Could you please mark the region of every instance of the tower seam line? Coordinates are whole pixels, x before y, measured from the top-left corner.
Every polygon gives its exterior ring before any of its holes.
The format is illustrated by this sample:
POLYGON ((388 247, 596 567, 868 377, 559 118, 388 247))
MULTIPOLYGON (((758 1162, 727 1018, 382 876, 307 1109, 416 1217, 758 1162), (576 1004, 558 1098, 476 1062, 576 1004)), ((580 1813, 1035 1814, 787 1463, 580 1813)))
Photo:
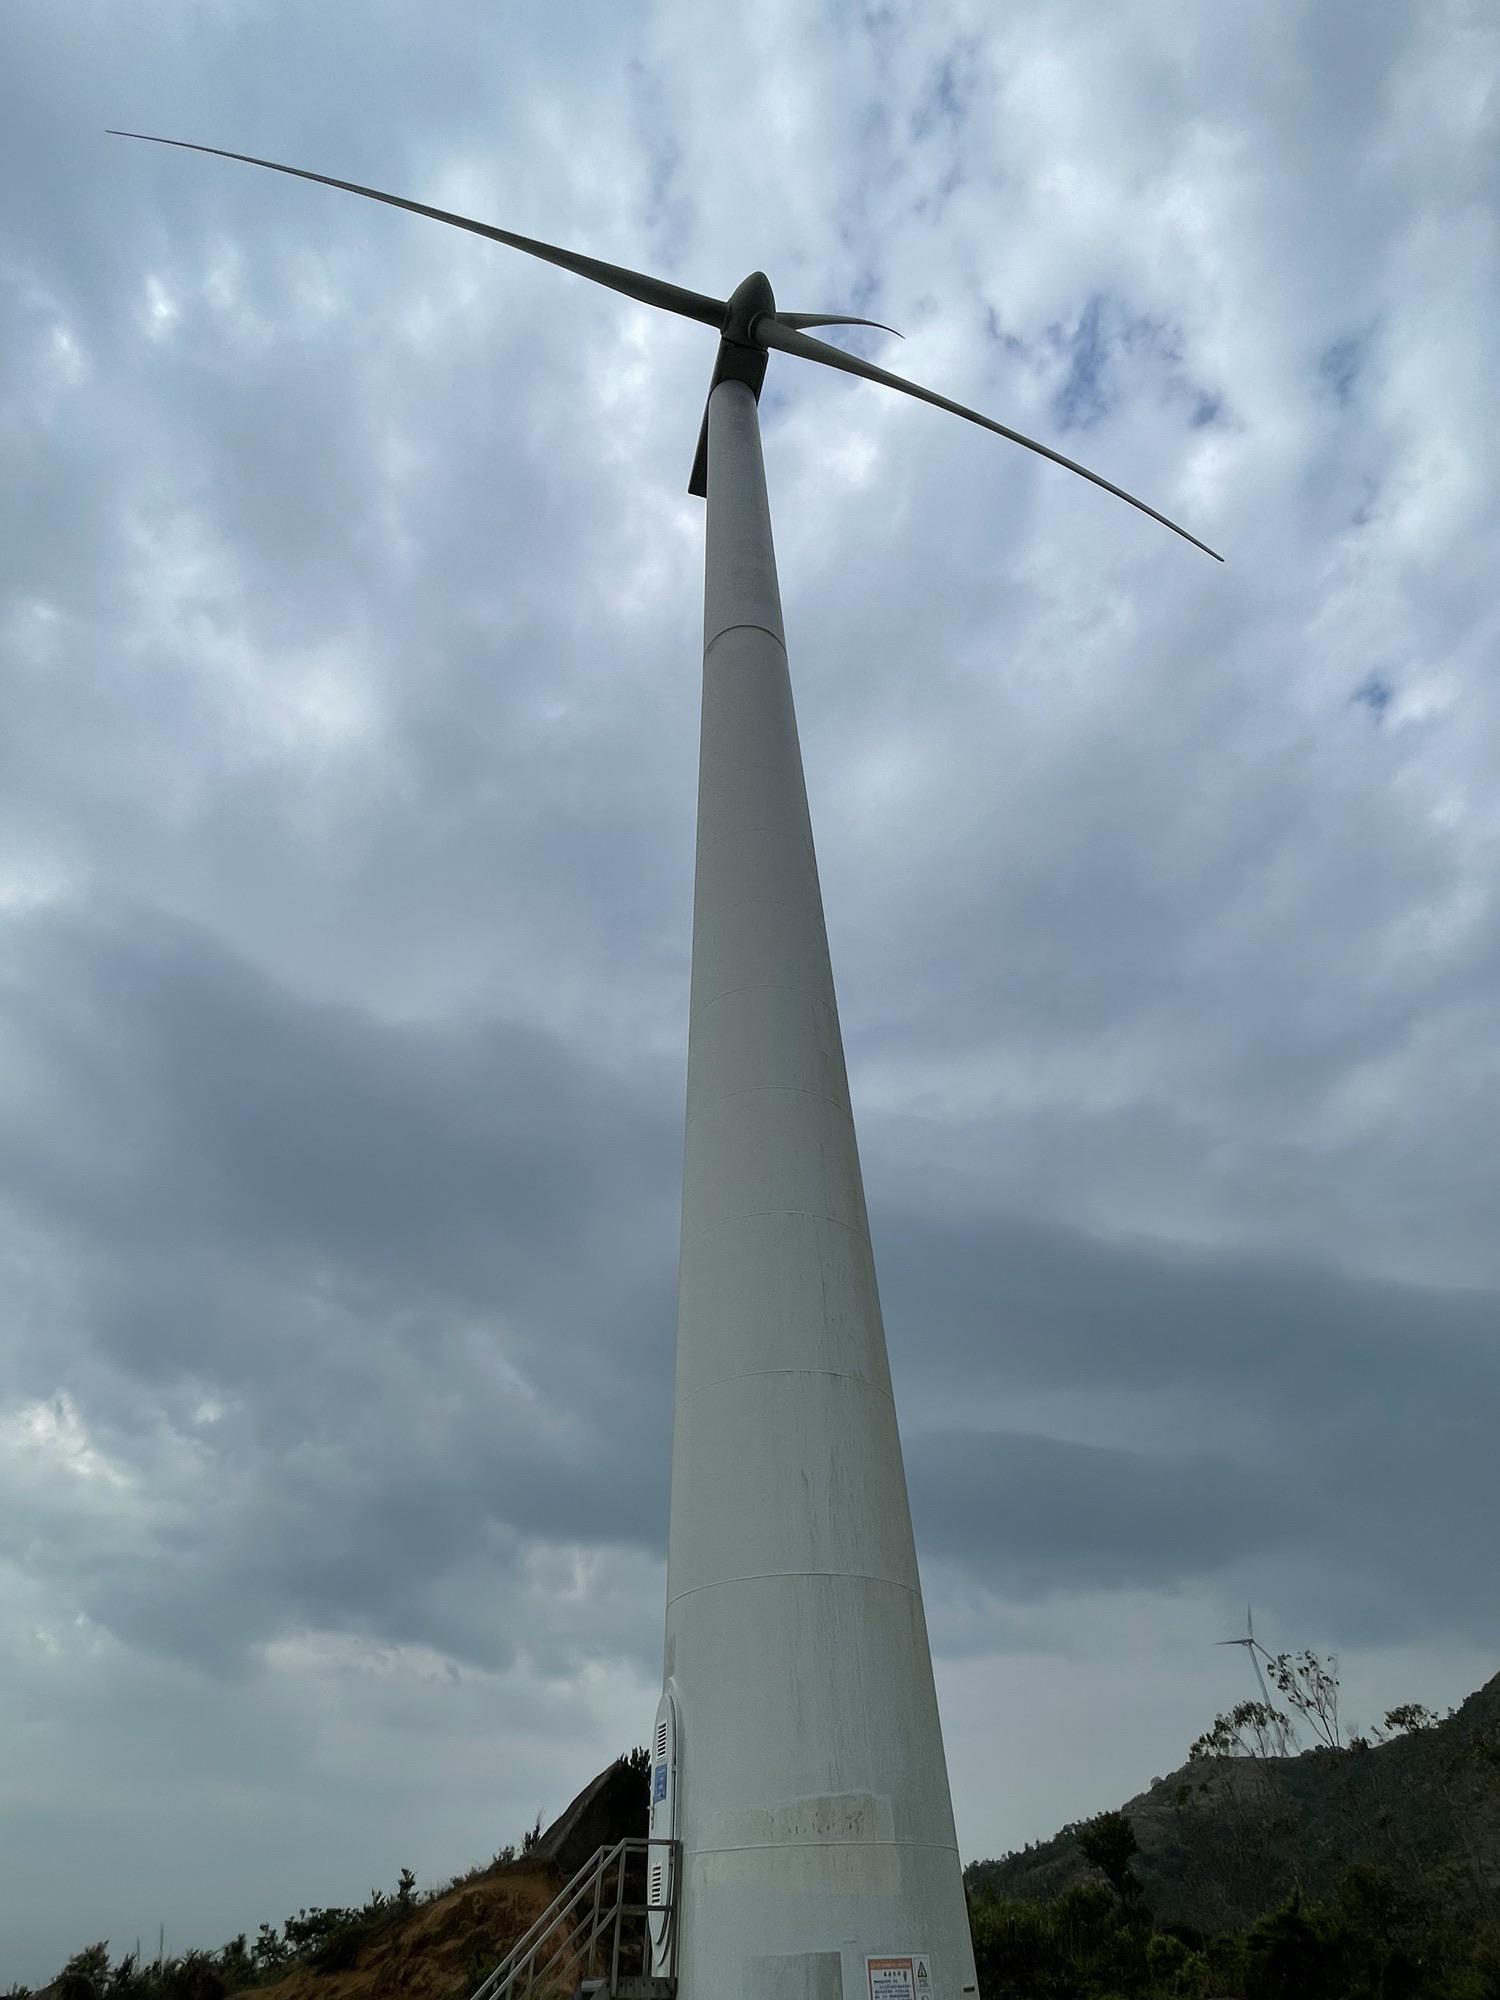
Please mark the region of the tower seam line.
POLYGON ((762 1842, 720 1846, 700 1846, 685 1850, 684 1860, 698 1856, 788 1848, 842 1849, 847 1848, 916 1848, 957 1855, 960 1851, 956 1843, 891 1839, 887 1840, 795 1840, 762 1842))
POLYGON ((833 1002, 809 989, 773 980, 745 982, 702 1002, 690 1012, 690 1022, 722 1001, 743 992, 753 990, 770 990, 790 993, 809 999, 831 1013, 836 1011, 833 1002))
POLYGON ((690 1234, 685 1232, 681 1240, 684 1247, 698 1237, 746 1220, 779 1216, 818 1219, 847 1230, 870 1248, 873 1256, 873 1247, 868 1231, 826 1211, 803 1209, 773 1209, 743 1212, 714 1223, 704 1224, 690 1234))
POLYGON ((710 639, 705 642, 704 651, 705 663, 710 654, 721 638, 734 631, 745 630, 759 631, 772 639, 786 656, 786 644, 783 636, 773 631, 768 627, 753 621, 740 621, 724 626, 710 639))
POLYGON ((687 1596, 751 1581, 803 1578, 829 1579, 885 1585, 921 1598, 920 1586, 875 1573, 814 1570, 791 1570, 751 1573, 740 1576, 717 1579, 677 1592, 668 1598, 668 1609, 687 1596))
MULTIPOLYGON (((735 1090, 717 1092, 706 1098, 700 1090, 700 1102, 725 1102, 748 1094, 800 1094, 826 1104, 840 1112, 852 1121, 852 1110, 850 1105, 825 1093, 794 1085, 763 1084, 743 1087, 735 1090)), ((689 1126, 694 1121, 692 1116, 688 1120, 689 1126)))
POLYGON ((859 1383, 894 1403, 893 1391, 879 1382, 851 1370, 784 1367, 742 1371, 703 1383, 675 1398, 677 1407, 713 1390, 736 1382, 782 1375, 815 1376, 831 1380, 845 1380, 859 1383))

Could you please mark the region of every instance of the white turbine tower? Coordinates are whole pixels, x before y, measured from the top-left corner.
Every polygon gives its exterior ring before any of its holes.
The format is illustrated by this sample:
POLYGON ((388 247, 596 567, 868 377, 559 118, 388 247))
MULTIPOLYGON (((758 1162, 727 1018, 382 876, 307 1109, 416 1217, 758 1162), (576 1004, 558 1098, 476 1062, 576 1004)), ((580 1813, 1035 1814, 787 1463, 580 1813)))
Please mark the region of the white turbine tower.
POLYGON ((221 149, 161 140, 351 191, 474 232, 714 329, 720 341, 689 490, 707 499, 704 668, 664 1680, 655 1736, 652 1831, 678 1842, 672 1918, 652 1920, 656 1968, 676 1967, 679 2000, 869 2000, 871 1993, 949 2000, 977 1991, 972 1948, 788 672, 756 409, 770 350, 820 362, 916 397, 1028 448, 1125 500, 1212 556, 1216 552, 1121 488, 999 423, 807 335, 807 326, 874 322, 778 310, 767 277, 755 272, 724 301, 378 190, 221 149))

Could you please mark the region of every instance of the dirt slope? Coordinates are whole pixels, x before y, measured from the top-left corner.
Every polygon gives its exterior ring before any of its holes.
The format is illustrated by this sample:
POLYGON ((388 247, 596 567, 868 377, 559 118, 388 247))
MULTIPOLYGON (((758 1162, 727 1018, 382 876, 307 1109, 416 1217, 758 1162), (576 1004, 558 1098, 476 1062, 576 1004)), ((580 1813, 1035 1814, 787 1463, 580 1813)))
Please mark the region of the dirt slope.
POLYGON ((552 1869, 523 1860, 500 1866, 422 1906, 363 1945, 352 1970, 322 1973, 302 1967, 272 1986, 255 1989, 254 2000, 385 2000, 398 1995, 404 2000, 453 2000, 467 1995, 552 1900, 561 1884, 552 1869))

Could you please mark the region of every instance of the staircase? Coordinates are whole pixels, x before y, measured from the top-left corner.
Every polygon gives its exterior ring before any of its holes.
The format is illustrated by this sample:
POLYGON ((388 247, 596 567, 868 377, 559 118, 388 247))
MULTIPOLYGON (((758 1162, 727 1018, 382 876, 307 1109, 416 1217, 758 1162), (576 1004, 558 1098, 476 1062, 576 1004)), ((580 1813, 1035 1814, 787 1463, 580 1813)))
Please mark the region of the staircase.
POLYGON ((479 2000, 639 2000, 675 2000, 676 1978, 652 1976, 648 1919, 654 1915, 667 1915, 671 1963, 675 1966, 675 1926, 671 1924, 671 1903, 649 1901, 649 1850, 675 1848, 675 1841, 627 1838, 595 1852, 469 2000, 479 2000))

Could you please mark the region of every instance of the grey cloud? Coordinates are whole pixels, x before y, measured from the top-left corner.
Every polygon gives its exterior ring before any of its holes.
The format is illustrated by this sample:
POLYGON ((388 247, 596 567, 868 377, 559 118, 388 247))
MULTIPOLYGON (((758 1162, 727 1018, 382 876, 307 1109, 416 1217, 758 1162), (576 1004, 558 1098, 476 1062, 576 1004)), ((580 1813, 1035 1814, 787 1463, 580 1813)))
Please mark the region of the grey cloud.
MULTIPOLYGON (((288 1625, 323 1620, 494 1659, 504 1635, 463 1610, 476 1562, 503 1577, 523 1536, 656 1545, 665 1513, 665 1421, 655 1418, 657 1451, 643 1453, 631 1430, 652 1433, 651 1378, 670 1369, 669 1249, 675 1235, 675 1124, 535 1030, 482 1026, 454 1035, 384 1026, 347 1008, 299 1002, 201 935, 133 910, 109 920, 35 920, 6 998, 16 1053, 32 1079, 4 1148, 6 1186, 61 1244, 76 1244, 73 1290, 99 1362, 147 1394, 181 1383, 230 1405, 229 1418, 197 1431, 176 1475, 156 1433, 105 1418, 103 1434, 145 1478, 180 1484, 171 1515, 97 1563, 54 1550, 96 1621, 132 1643, 227 1666, 288 1625)), ((28 1370, 39 1383, 56 1361, 35 1350, 28 1370)), ((84 1364, 93 1416, 104 1378, 84 1364)))
POLYGON ((976 1366, 1003 1379, 1042 1384, 1109 1381, 1123 1388, 1158 1389, 1182 1380, 1293 1422, 1304 1407, 1316 1422, 1358 1409, 1438 1413, 1470 1410, 1500 1392, 1500 1354, 1495 1345, 1500 1296, 1491 1291, 1442 1289, 1377 1281, 1298 1258, 1096 1237, 1076 1229, 1010 1216, 945 1215, 888 1200, 872 1205, 887 1313, 927 1369, 939 1370, 953 1388, 976 1366))
POLYGON ((1177 1587, 1203 1572, 1226 1567, 1248 1554, 1284 1548, 1305 1538, 1309 1527, 1293 1515, 1287 1495, 1267 1491, 1251 1468, 1205 1454, 1125 1451, 1020 1433, 921 1432, 908 1456, 914 1519, 925 1548, 1016 1596, 1091 1589, 1128 1590, 1151 1586, 1177 1587))
POLYGON ((1475 1590, 1474 1527, 1500 1504, 1500 1483, 1482 1414, 1500 1402, 1500 1296, 1375 1282, 1303 1262, 1100 1240, 1011 1218, 954 1220, 878 1207, 873 1213, 898 1389, 920 1385, 921 1406, 1075 1395, 1083 1419, 1104 1384, 1135 1400, 1119 1414, 1130 1449, 1011 1431, 918 1432, 907 1453, 921 1524, 934 1552, 1022 1594, 1184 1585, 1249 1561, 1338 1556, 1346 1630, 1383 1643, 1418 1624, 1481 1638, 1493 1628, 1490 1595, 1475 1590), (1203 1449, 1225 1431, 1239 1439, 1232 1451, 1203 1449))
POLYGON ((99 925, 33 918, 24 974, 12 987, 11 1010, 33 1078, 31 1116, 12 1127, 4 1152, 13 1189, 31 1175, 62 1199, 73 1193, 90 1228, 157 1245, 231 1230, 243 1239, 305 1254, 314 1247, 351 1270, 392 1265, 460 1297, 488 1296, 508 1254, 548 1255, 577 1230, 576 1217, 616 1211, 612 1231, 630 1229, 615 1203, 653 1181, 671 1181, 675 1132, 664 1105, 650 1110, 532 1028, 477 1025, 457 1034, 386 1026, 345 1007, 296 1001, 208 938, 135 909, 99 925), (91 1050, 88 1091, 78 1092, 77 1056, 91 1050), (72 1095, 82 1131, 70 1134, 63 1122, 72 1095))

